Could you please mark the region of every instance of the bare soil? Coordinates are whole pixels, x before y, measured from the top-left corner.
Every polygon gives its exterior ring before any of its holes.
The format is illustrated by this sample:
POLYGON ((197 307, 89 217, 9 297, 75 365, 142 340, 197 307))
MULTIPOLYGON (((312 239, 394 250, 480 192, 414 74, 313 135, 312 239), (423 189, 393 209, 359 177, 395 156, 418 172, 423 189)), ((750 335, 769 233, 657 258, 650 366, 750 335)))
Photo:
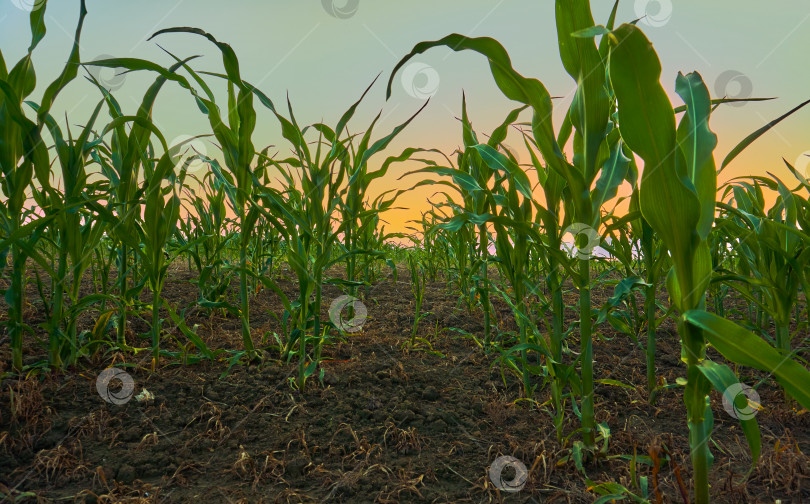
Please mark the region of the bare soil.
MULTIPOLYGON (((507 371, 503 373, 496 354, 485 354, 473 341, 448 327, 482 336, 483 318, 458 306, 458 296, 443 280, 428 284, 420 333, 440 355, 404 347, 413 323, 413 298, 403 270, 397 283, 390 277, 377 283, 365 301, 370 316, 362 331, 326 348, 322 382, 315 376, 302 394, 289 385, 297 367, 268 353, 261 364, 228 368, 227 360, 184 365, 165 359, 157 371, 150 371, 151 355, 105 352, 64 373, 35 372, 26 377, 6 374, 0 385, 0 492, 16 502, 392 503, 401 502, 458 503, 462 502, 591 503, 598 497, 588 483, 618 482, 633 490, 632 454, 661 459, 659 472, 639 457, 635 476, 648 476, 651 502, 680 503, 691 482, 686 417, 681 388, 662 389, 654 406, 647 403, 644 351, 604 323, 594 343, 595 375, 629 385, 599 384, 595 396, 597 420, 611 429, 606 456, 585 462, 582 473, 570 457, 578 423, 568 402, 564 441, 559 443, 549 412, 549 387, 539 387, 533 403, 520 400, 520 383, 507 371), (147 389, 155 398, 118 405, 105 402, 96 390, 96 377, 108 366, 121 363, 134 380, 136 395, 147 389), (499 491, 488 476, 489 466, 501 455, 511 455, 523 463, 530 474, 521 492, 499 491)), ((768 381, 758 388, 763 408, 757 416, 762 432, 762 457, 746 480, 752 459, 738 422, 723 409, 720 394, 712 393, 714 423, 711 490, 715 503, 810 503, 810 414, 787 405, 781 392, 768 381)), ((237 318, 188 309, 186 320, 212 348, 241 349, 240 324, 237 318)), ((660 330, 657 363, 659 379, 672 384, 685 373, 675 328, 667 321, 660 330)), ((272 292, 261 291, 251 303, 251 324, 257 345, 266 333, 280 330, 281 305, 272 292)), ((190 271, 174 270, 163 294, 174 306, 190 306, 197 297, 190 271)), ((28 323, 37 328, 45 317, 37 292, 29 289, 28 323)), ((6 332, 0 332, 0 374, 10 368, 10 352, 6 332)), ((30 337, 26 344, 27 364, 43 359, 43 347, 30 337)), ((136 334, 149 330, 145 320, 132 320, 131 344, 146 347, 136 334)), ((499 302, 497 321, 503 330, 514 326, 508 307, 499 302)), ((185 344, 185 339, 166 316, 165 331, 185 344)), ((594 305, 605 301, 611 292, 595 289, 594 305)), ((575 306, 578 295, 572 287, 566 294, 566 304, 575 306)), ((342 293, 330 287, 323 296, 327 303, 342 293)), ((579 351, 576 330, 568 340, 572 352, 579 351)), ((81 323, 84 329, 96 323, 91 312, 81 323)), ((577 316, 573 308, 566 312, 568 326, 577 316)), ((282 280, 283 289, 292 292, 294 284, 282 280)), ((166 348, 180 348, 166 336, 166 348)))

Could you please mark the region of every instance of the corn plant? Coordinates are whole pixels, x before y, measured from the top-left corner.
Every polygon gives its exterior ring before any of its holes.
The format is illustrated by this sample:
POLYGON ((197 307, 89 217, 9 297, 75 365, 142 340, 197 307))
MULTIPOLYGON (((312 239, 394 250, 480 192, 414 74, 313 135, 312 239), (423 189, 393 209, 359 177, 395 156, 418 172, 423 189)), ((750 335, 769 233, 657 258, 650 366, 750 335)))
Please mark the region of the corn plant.
POLYGON ((429 210, 421 213, 421 220, 412 220, 413 224, 417 224, 421 227, 407 226, 405 227, 412 232, 411 241, 417 242, 425 253, 422 259, 422 263, 427 279, 432 282, 436 282, 440 271, 446 271, 449 266, 449 247, 446 238, 436 226, 445 220, 440 211, 434 206, 429 210))
MULTIPOLYGON (((810 397, 798 384, 810 381, 810 373, 795 362, 782 356, 765 342, 729 321, 703 310, 706 289, 712 276, 710 255, 707 240, 715 215, 716 170, 712 153, 718 140, 707 124, 712 109, 709 93, 699 74, 677 75, 676 91, 686 105, 684 116, 676 129, 674 110, 659 81, 661 69, 658 58, 649 41, 637 26, 625 24, 605 35, 611 44, 609 74, 613 88, 620 103, 618 120, 621 133, 628 146, 643 159, 645 168, 640 187, 640 208, 643 215, 668 248, 673 265, 667 278, 667 286, 673 303, 682 315, 677 322, 688 373, 684 397, 687 408, 696 503, 709 503, 708 471, 712 461, 709 445, 713 421, 708 395, 712 386, 722 391, 738 381, 731 369, 706 358, 707 339, 729 361, 770 371, 786 389, 800 393, 802 405, 810 404, 810 397)), ((755 463, 760 452, 760 435, 754 418, 741 420, 755 463)))
POLYGON ((188 186, 184 188, 187 194, 186 201, 189 205, 186 219, 179 222, 182 233, 178 233, 178 247, 187 253, 190 268, 196 268, 198 277, 194 280, 198 290, 198 303, 208 310, 226 303, 226 295, 232 278, 224 272, 226 264, 225 253, 235 235, 227 232, 226 207, 225 200, 226 194, 224 185, 214 173, 209 171, 200 179, 193 174, 187 175, 198 183, 198 192, 188 186))
MULTIPOLYGON (((492 306, 490 298, 490 284, 489 273, 490 257, 489 248, 491 241, 489 230, 486 223, 480 223, 477 227, 477 242, 470 236, 470 269, 479 271, 476 281, 476 292, 479 298, 484 314, 484 344, 488 347, 492 336, 492 306)), ((490 186, 494 173, 473 147, 479 143, 477 136, 468 117, 466 102, 466 95, 462 98, 462 119, 464 151, 459 154, 458 166, 475 180, 478 187, 485 188, 490 186)), ((495 203, 491 193, 486 191, 470 190, 463 184, 459 184, 458 188, 462 195, 465 206, 465 211, 480 214, 487 212, 494 212, 495 203)), ((509 115, 506 119, 491 135, 488 144, 492 146, 496 146, 505 139, 508 127, 516 118, 519 110, 509 115)))
MULTIPOLYGON (((256 355, 249 324, 249 279, 248 250, 251 235, 248 231, 256 224, 260 214, 251 203, 254 186, 253 160, 257 155, 251 138, 256 124, 256 114, 253 104, 254 95, 260 96, 263 103, 273 110, 272 102, 241 78, 238 59, 230 46, 219 41, 210 34, 197 28, 176 27, 164 29, 153 34, 151 38, 170 33, 187 33, 204 37, 216 46, 221 53, 226 75, 218 75, 226 80, 228 93, 227 115, 228 125, 223 122, 222 115, 210 89, 200 76, 185 63, 189 60, 179 61, 175 66, 182 66, 205 93, 204 98, 186 83, 185 87, 191 91, 201 109, 207 116, 213 133, 221 147, 225 164, 235 183, 229 195, 232 209, 236 215, 239 228, 239 263, 238 270, 240 282, 239 296, 240 300, 239 314, 241 321, 243 347, 248 360, 254 360, 256 355)), ((116 65, 131 68, 127 61, 118 60, 116 65)))
MULTIPOLYGON (((96 106, 90 119, 77 138, 73 139, 69 130, 67 140, 51 114, 45 114, 44 119, 54 143, 61 170, 64 187, 53 187, 49 177, 40 180, 41 189, 34 191, 34 199, 45 212, 54 216, 48 227, 57 249, 56 265, 52 279, 48 354, 49 367, 58 368, 74 363, 79 345, 77 337, 77 320, 82 311, 92 303, 108 298, 101 296, 79 300, 81 281, 91 262, 93 254, 109 224, 114 222, 112 216, 98 201, 104 194, 101 183, 88 184, 87 164, 90 152, 100 140, 91 138, 91 132, 104 101, 96 106), (66 293, 70 302, 70 310, 65 306, 64 299, 66 293), (63 320, 67 324, 62 327, 63 320)), ((32 104, 35 110, 40 108, 32 104)))
POLYGON ((84 19, 87 13, 84 1, 80 2, 80 13, 71 53, 61 74, 46 89, 37 111, 36 123, 26 117, 22 108, 23 100, 35 90, 36 76, 32 60, 32 53, 46 34, 45 17, 47 2, 43 1, 30 15, 31 43, 25 56, 9 71, 0 52, 0 123, 2 127, 2 141, 0 145, 0 170, 3 176, 0 186, 7 199, 2 205, 2 225, 5 239, 0 245, 4 269, 10 249, 11 259, 11 283, 4 293, 9 306, 8 331, 11 340, 12 366, 15 370, 22 371, 22 340, 24 332, 32 330, 23 323, 26 259, 31 257, 47 270, 47 264, 35 249, 41 228, 53 218, 54 213, 24 223, 26 193, 36 173, 37 180, 48 180, 50 175, 50 163, 46 145, 42 140, 41 132, 45 125, 45 120, 57 95, 77 74, 79 55, 79 41, 84 19))
POLYGON ((748 263, 747 271, 752 272, 750 277, 734 274, 726 274, 719 278, 749 301, 759 307, 773 319, 775 326, 775 346, 786 356, 791 354, 791 340, 789 326, 797 299, 803 271, 807 268, 809 240, 807 236, 798 225, 797 197, 777 178, 756 177, 750 182, 742 181, 734 183, 731 189, 736 201, 736 207, 721 202, 717 205, 727 214, 721 226, 729 243, 735 244, 742 259, 748 263), (760 185, 765 185, 779 194, 774 206, 766 213, 760 185), (753 289, 760 293, 759 297, 753 295, 753 289))
MULTIPOLYGON (((489 38, 469 38, 455 33, 436 41, 418 43, 396 66, 389 83, 389 96, 393 74, 414 56, 436 46, 447 46, 455 51, 472 50, 486 56, 497 85, 506 96, 531 107, 533 111, 532 129, 535 142, 545 161, 566 183, 572 211, 578 222, 594 229, 599 228, 602 204, 616 195, 616 188, 628 174, 629 160, 622 152, 622 140, 611 119, 611 111, 614 106, 607 90, 605 59, 608 47, 605 41, 597 47, 592 37, 574 36, 574 33, 590 29, 594 25, 588 0, 571 2, 558 1, 555 8, 557 23, 560 55, 566 70, 577 83, 577 90, 565 124, 558 139, 564 142, 573 126, 574 164, 565 159, 551 122, 552 107, 550 94, 539 80, 526 78, 513 69, 507 51, 496 41, 489 38)), ((574 279, 580 291, 581 391, 581 412, 583 436, 587 446, 594 447, 595 427, 593 404, 593 372, 590 285, 590 256, 581 257, 574 279)), ((531 187, 521 188, 530 208, 533 200, 531 187)), ((607 26, 612 26, 619 3, 615 3, 607 26)), ((523 260, 515 258, 517 266, 523 260)), ((503 159, 497 159, 497 163, 504 164, 503 159)))
MULTIPOLYGON (((362 280, 364 285, 366 299, 370 297, 371 286, 377 279, 384 263, 390 267, 395 282, 397 277, 397 270, 392 255, 393 240, 406 238, 405 233, 386 233, 381 214, 385 211, 393 208, 396 197, 403 191, 398 191, 393 197, 389 197, 390 191, 386 191, 378 196, 367 205, 367 212, 356 232, 356 247, 360 250, 373 251, 375 252, 362 254, 361 261, 362 280)), ((343 248, 344 252, 349 250, 343 248)))
POLYGON ((421 311, 422 305, 424 299, 425 281, 425 277, 424 270, 419 262, 416 248, 409 253, 407 258, 408 268, 410 275, 411 283, 410 281, 411 290, 414 296, 414 320, 410 338, 410 346, 415 348, 416 338, 419 322, 428 314, 421 311))
MULTIPOLYGON (((368 277, 370 262, 373 257, 385 257, 379 249, 384 238, 376 233, 381 213, 392 208, 398 196, 404 192, 391 190, 383 192, 372 201, 368 202, 368 192, 372 182, 385 176, 392 165, 413 159, 413 155, 424 149, 407 148, 398 155, 388 157, 377 170, 369 170, 369 158, 394 138, 390 135, 369 146, 370 136, 378 117, 362 137, 355 152, 353 145, 347 145, 345 169, 347 178, 345 188, 340 201, 341 220, 348 223, 343 234, 341 249, 345 257, 346 279, 351 283, 356 282, 358 277, 358 260, 363 260, 365 277, 368 277), (356 252, 363 250, 362 255, 356 252)), ((341 118, 334 132, 324 125, 319 125, 321 130, 334 135, 334 139, 326 138, 331 141, 336 141, 343 134, 344 128, 348 132, 347 126, 357 107, 377 80, 375 79, 358 101, 341 118)), ((356 293, 356 285, 350 284, 349 291, 353 297, 356 293)), ((396 135, 406 125, 401 125, 392 135, 396 135)), ((397 270, 391 263, 392 270, 397 270)))
POLYGON ((611 237, 610 244, 603 243, 602 247, 613 255, 624 267, 624 277, 617 285, 613 296, 600 311, 599 320, 608 320, 615 329, 630 335, 639 344, 638 337, 643 329, 646 333, 646 343, 644 347, 646 362, 648 400, 654 403, 658 386, 655 370, 656 336, 658 326, 667 317, 669 310, 661 317, 657 317, 658 305, 656 298, 659 282, 668 265, 666 252, 661 243, 642 215, 639 209, 639 193, 637 185, 633 184, 634 190, 630 198, 630 212, 622 217, 612 216, 613 222, 606 228, 611 237), (629 304, 631 309, 624 312, 624 320, 617 320, 609 313, 620 303, 629 304), (643 290, 645 298, 643 309, 645 320, 641 320, 635 297, 636 290, 643 290), (644 270, 643 280, 638 272, 642 265, 644 270))
MULTIPOLYGON (((283 136, 290 142, 294 153, 293 157, 278 161, 262 156, 263 170, 270 166, 278 167, 284 179, 284 188, 280 191, 267 188, 257 196, 258 202, 255 207, 279 233, 286 246, 286 260, 298 278, 299 299, 292 304, 275 284, 267 278, 261 281, 279 294, 286 309, 293 319, 293 328, 282 353, 286 357, 291 356, 294 344, 298 343, 298 388, 303 392, 305 382, 319 364, 325 329, 321 324, 322 288, 325 283, 344 285, 351 288, 361 285, 354 279, 325 278, 326 271, 334 264, 355 255, 375 253, 367 250, 345 249, 335 258, 339 236, 358 236, 359 219, 370 216, 369 209, 358 213, 358 207, 347 203, 347 194, 357 196, 364 194, 371 180, 384 173, 395 159, 407 159, 414 150, 408 149, 400 156, 386 161, 378 171, 368 172, 367 167, 370 158, 387 147, 394 138, 414 119, 414 115, 387 135, 373 142, 371 138, 379 114, 360 139, 355 151, 351 136, 342 140, 342 134, 371 85, 356 102, 344 113, 334 130, 322 123, 303 128, 299 126, 288 102, 289 119, 272 109, 281 124, 283 136), (318 133, 315 151, 311 150, 305 138, 309 130, 318 133), (307 364, 307 340, 314 341, 315 350, 312 360, 307 364), (349 219, 336 223, 341 213, 349 219), (293 170, 298 170, 298 182, 293 174, 293 170)), ((343 243, 356 246, 354 241, 343 243)))
POLYGON ((139 250, 152 295, 152 320, 151 335, 153 359, 153 369, 159 364, 160 330, 161 324, 159 311, 162 304, 161 292, 167 276, 168 263, 165 252, 170 237, 176 229, 181 203, 177 188, 183 184, 183 174, 178 178, 174 172, 175 166, 175 154, 164 144, 164 152, 147 177, 144 206, 145 210, 142 241, 143 247, 139 250))
MULTIPOLYGON (((445 193, 450 208, 455 214, 436 228, 452 233, 454 237, 461 235, 461 240, 449 239, 457 244, 455 254, 467 254, 468 244, 475 243, 481 247, 473 256, 478 268, 486 268, 490 261, 488 247, 490 241, 488 227, 492 226, 495 231, 496 264, 509 284, 508 293, 501 291, 513 308, 519 332, 518 345, 504 355, 504 363, 522 376, 524 396, 531 397, 531 375, 540 373, 536 368, 534 372, 529 371, 528 351, 541 349, 544 354, 548 351, 534 343, 535 332, 531 327, 531 308, 528 302, 529 294, 536 292, 536 286, 528 276, 529 252, 533 245, 538 246, 542 239, 533 225, 534 205, 529 178, 510 153, 504 154, 496 149, 506 137, 507 130, 525 107, 512 111, 491 136, 488 142, 479 144, 466 113, 466 100, 464 100, 462 121, 467 148, 459 157, 459 167, 429 166, 409 173, 437 174, 450 177, 453 182, 443 181, 435 182, 448 184, 461 194, 463 204, 456 203, 445 193), (468 230, 474 226, 478 228, 479 235, 474 242, 468 230), (520 365, 516 366, 510 355, 518 352, 520 365)), ((486 273, 482 273, 482 279, 487 287, 484 309, 486 323, 489 310, 489 286, 486 273)), ((432 183, 424 180, 421 184, 432 183)))
POLYGON ((152 109, 155 101, 164 84, 169 80, 178 81, 187 88, 189 84, 174 73, 186 62, 179 62, 167 69, 153 63, 134 59, 117 59, 113 58, 85 63, 89 65, 113 68, 123 67, 132 70, 149 70, 159 72, 158 76, 144 95, 137 112, 134 116, 125 115, 116 99, 97 81, 93 80, 103 96, 112 120, 104 129, 102 136, 111 133, 111 141, 109 147, 102 145, 94 156, 101 168, 101 172, 108 180, 112 189, 108 203, 115 216, 116 223, 109 231, 116 237, 118 249, 118 262, 119 312, 117 320, 117 345, 126 347, 126 321, 135 304, 135 298, 143 289, 147 278, 139 278, 135 269, 141 244, 138 238, 142 233, 140 222, 144 189, 141 185, 141 178, 151 174, 151 160, 153 156, 152 135, 156 136, 166 149, 166 142, 151 120, 152 109), (134 256, 131 270, 130 266, 130 255, 134 256), (127 125, 131 123, 131 128, 127 132, 127 125))
MULTIPOLYGON (((551 299, 551 319, 549 338, 549 350, 551 357, 546 361, 551 379, 551 390, 553 409, 552 417, 559 442, 563 441, 564 401, 564 389, 574 371, 573 364, 568 364, 564 361, 565 335, 563 324, 564 320, 563 283, 570 273, 572 259, 566 255, 557 253, 563 248, 563 234, 573 221, 573 211, 570 200, 563 197, 567 184, 564 178, 548 164, 541 161, 540 148, 532 133, 523 131, 523 139, 544 195, 544 204, 535 203, 536 211, 535 224, 543 229, 543 253, 539 254, 538 267, 543 270, 545 277, 545 284, 551 299)), ((570 137, 572 126, 568 114, 557 136, 557 144, 562 148, 570 137)))

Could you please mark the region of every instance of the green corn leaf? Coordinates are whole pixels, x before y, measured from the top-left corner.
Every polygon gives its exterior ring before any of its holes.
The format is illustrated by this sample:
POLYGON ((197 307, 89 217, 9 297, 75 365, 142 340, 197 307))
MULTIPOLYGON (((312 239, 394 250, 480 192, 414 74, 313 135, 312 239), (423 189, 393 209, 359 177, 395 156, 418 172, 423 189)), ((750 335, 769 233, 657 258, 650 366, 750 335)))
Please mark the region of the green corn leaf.
POLYGON ((810 100, 807 100, 775 119, 750 134, 731 150, 721 164, 719 172, 720 172, 743 151, 751 144, 760 137, 788 117, 808 104, 810 100))
MULTIPOLYGON (((32 9, 29 17, 30 21, 30 27, 32 35, 31 43, 28 49, 29 54, 33 51, 44 37, 46 33, 45 18, 45 13, 47 5, 47 0, 42 0, 41 2, 37 2, 36 6, 37 8, 32 9)), ((82 10, 84 10, 84 1, 82 1, 82 10)))
POLYGON ((617 195, 619 185, 627 178, 627 174, 630 167, 630 159, 624 155, 622 151, 623 143, 620 138, 619 130, 614 130, 608 137, 608 143, 610 146, 610 156, 602 168, 600 176, 597 180, 594 190, 591 193, 592 209, 593 215, 599 215, 600 210, 606 201, 609 201, 617 195))
POLYGON ((718 352, 730 361, 740 365, 751 367, 773 374, 786 391, 805 408, 810 409, 810 390, 807 386, 810 381, 810 372, 788 356, 783 356, 774 348, 758 336, 732 322, 712 313, 701 310, 689 310, 683 314, 684 320, 704 330, 706 337, 718 352))
POLYGON ((687 109, 677 131, 677 140, 686 162, 687 176, 694 186, 699 200, 701 213, 698 225, 698 231, 702 239, 706 239, 714 222, 715 210, 714 204, 717 190, 716 171, 713 152, 717 144, 717 136, 709 129, 709 118, 711 109, 709 93, 700 75, 695 71, 685 76, 679 72, 676 81, 675 90, 685 102, 687 109))
POLYGON ((214 360, 214 354, 207 346, 203 340, 192 330, 186 324, 183 316, 178 314, 169 304, 164 301, 163 305, 167 310, 172 320, 186 337, 194 344, 204 357, 212 361, 214 360))
POLYGON ((685 297, 700 298, 703 294, 693 289, 693 282, 689 274, 693 269, 692 264, 699 235, 695 232, 701 215, 700 201, 694 191, 684 185, 676 169, 677 146, 674 113, 669 100, 659 81, 661 68, 657 55, 645 35, 635 25, 623 24, 610 35, 612 44, 609 67, 610 79, 617 98, 622 105, 619 109, 619 127, 623 138, 630 149, 641 157, 645 163, 640 186, 640 206, 643 216, 664 242, 671 252, 685 297))
MULTIPOLYGON (((560 56, 566 70, 578 85, 569 113, 573 126, 582 137, 581 165, 577 167, 589 188, 603 162, 600 158, 600 148, 605 138, 608 120, 610 103, 607 95, 605 81, 606 76, 605 65, 592 37, 573 37, 573 33, 594 27, 589 0, 556 0, 555 9, 560 56)), ((592 219, 590 215, 577 215, 578 220, 589 223, 592 219)), ((574 193, 573 198, 588 197, 581 193, 574 193)), ((586 206, 589 214, 590 206, 586 206)), ((582 209, 587 205, 581 204, 582 209)))
POLYGON ((472 147, 477 150, 486 163, 492 168, 505 172, 515 184, 515 188, 524 196, 529 199, 533 198, 531 184, 525 172, 513 161, 506 156, 489 145, 485 144, 480 144, 472 147))
MULTIPOLYGON (((723 394, 731 387, 739 385, 739 381, 735 374, 728 366, 716 363, 710 360, 705 360, 697 367, 712 384, 717 391, 723 394)), ((755 418, 739 418, 742 429, 746 437, 752 456, 752 465, 749 470, 748 475, 756 467, 761 451, 761 433, 755 418)), ((747 479, 747 474, 743 479, 747 479)))
POLYGON ((359 163, 362 167, 367 162, 369 158, 378 152, 386 148, 397 135, 409 124, 413 121, 418 114, 422 112, 428 104, 427 101, 421 108, 403 123, 395 127, 390 134, 374 142, 371 147, 360 154, 359 150, 357 154, 361 157, 359 163))
POLYGON ((534 114, 532 127, 535 139, 544 157, 561 175, 566 173, 567 165, 561 150, 556 141, 551 120, 552 114, 551 97, 544 85, 539 80, 524 77, 513 68, 508 53, 499 42, 489 37, 471 38, 458 34, 452 34, 438 40, 419 43, 397 64, 392 73, 387 86, 386 99, 390 98, 393 82, 396 72, 415 56, 435 47, 445 46, 455 51, 472 50, 488 58, 491 72, 499 89, 508 98, 532 107, 534 114))
MULTIPOLYGON (((517 119, 520 113, 528 107, 524 106, 513 110, 509 113, 502 123, 494 129, 487 143, 490 146, 495 147, 505 140, 509 129, 517 119)), ((466 116, 466 102, 464 105, 464 113, 466 116)), ((475 144, 464 145, 470 147, 475 144)))
MULTIPOLYGON (((42 124, 44 116, 48 113, 57 94, 70 82, 77 76, 78 70, 80 63, 80 37, 84 21, 87 14, 87 10, 85 6, 85 0, 82 0, 80 6, 80 14, 75 33, 72 51, 62 72, 57 79, 48 86, 43 95, 41 102, 41 107, 38 113, 38 121, 42 124)), ((39 10, 44 11, 44 5, 39 10)))

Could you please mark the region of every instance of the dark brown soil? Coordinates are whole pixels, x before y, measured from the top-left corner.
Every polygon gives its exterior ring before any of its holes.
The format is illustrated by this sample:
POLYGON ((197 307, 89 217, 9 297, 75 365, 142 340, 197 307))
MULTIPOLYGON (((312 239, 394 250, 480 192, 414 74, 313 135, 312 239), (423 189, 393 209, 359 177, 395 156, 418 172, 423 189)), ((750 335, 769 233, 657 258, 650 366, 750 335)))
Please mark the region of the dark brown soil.
MULTIPOLYGON (((409 337, 413 318, 413 299, 404 270, 395 284, 389 277, 375 286, 366 302, 370 318, 361 332, 325 349, 323 383, 313 377, 302 395, 289 384, 297 369, 267 353, 261 365, 229 367, 226 360, 184 366, 165 358, 157 372, 149 371, 151 355, 107 353, 66 373, 33 373, 28 377, 6 375, 0 384, 0 492, 21 502, 263 502, 268 503, 523 502, 590 503, 599 498, 590 483, 617 482, 635 491, 631 470, 632 455, 668 458, 654 478, 652 467, 639 459, 636 476, 649 477, 650 501, 683 503, 679 481, 689 488, 688 434, 681 388, 663 389, 655 406, 647 404, 644 352, 604 323, 594 344, 595 377, 620 381, 630 388, 600 383, 596 392, 597 421, 610 427, 607 457, 584 463, 584 475, 570 458, 578 422, 568 403, 564 442, 558 442, 549 412, 549 387, 538 387, 535 405, 520 400, 519 382, 470 340, 447 328, 457 328, 482 336, 482 316, 457 308, 458 296, 443 282, 429 283, 424 310, 433 313, 421 322, 419 335, 429 340, 440 355, 401 346, 409 337), (96 389, 96 377, 106 366, 126 362, 137 394, 147 389, 155 399, 115 405, 103 401, 96 389), (488 477, 489 466, 501 455, 513 455, 529 469, 528 482, 519 493, 500 492, 488 477)), ((757 416, 762 432, 762 456, 748 479, 742 480, 752 461, 738 422, 724 411, 719 394, 711 396, 714 414, 712 492, 715 502, 744 503, 810 503, 810 414, 787 407, 780 391, 768 382, 758 389, 764 409, 757 416)), ((238 319, 188 310, 187 320, 212 348, 241 349, 238 319)), ((685 372, 675 331, 668 321, 662 328, 658 343, 658 376, 672 385, 685 372)), ((251 324, 257 345, 268 331, 279 331, 280 304, 270 292, 260 292, 252 303, 251 324)), ((185 306, 197 299, 190 272, 175 270, 164 294, 174 305, 185 306)), ((0 333, 0 372, 9 368, 10 359, 7 334, 0 333)), ((26 344, 27 364, 42 359, 42 349, 32 340, 26 344)), ((32 290, 29 322, 35 326, 44 316, 32 290)), ((498 318, 503 329, 514 325, 507 307, 500 303, 498 318)), ((145 321, 134 319, 131 336, 149 329, 145 321)), ((186 341, 166 316, 165 331, 186 341)), ((611 293, 595 290, 593 303, 598 305, 611 293)), ((576 290, 566 293, 567 305, 576 304, 576 290)), ((579 351, 575 333, 568 341, 572 351, 579 351)), ((324 297, 327 302, 341 293, 330 288, 324 297)), ((90 314, 82 326, 91 327, 94 322, 90 314)), ((569 325, 577 312, 567 312, 569 325)), ((282 281, 285 291, 294 286, 282 281)))

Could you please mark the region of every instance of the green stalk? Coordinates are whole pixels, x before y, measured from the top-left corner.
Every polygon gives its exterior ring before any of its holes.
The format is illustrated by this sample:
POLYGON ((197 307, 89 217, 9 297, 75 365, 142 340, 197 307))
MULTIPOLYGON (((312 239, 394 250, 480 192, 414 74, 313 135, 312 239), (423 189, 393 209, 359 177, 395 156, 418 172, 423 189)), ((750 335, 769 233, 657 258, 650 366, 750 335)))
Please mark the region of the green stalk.
POLYGON ((299 322, 298 327, 300 328, 299 335, 299 354, 298 377, 298 385, 299 391, 303 393, 305 384, 305 369, 306 347, 306 323, 308 319, 308 309, 309 299, 306 293, 306 289, 300 289, 300 301, 301 305, 299 322))
MULTIPOLYGON (((345 233, 345 241, 347 250, 355 250, 356 248, 355 240, 353 234, 354 220, 350 220, 351 225, 347 226, 345 233)), ((347 259, 347 281, 352 282, 356 281, 356 256, 350 255, 347 259)), ((352 303, 348 306, 347 317, 350 321, 354 316, 354 304, 352 303)), ((356 297, 357 291, 357 287, 354 285, 350 285, 349 290, 350 296, 356 297)), ((367 281, 367 276, 363 279, 367 281)), ((318 283, 320 287, 320 280, 318 283)))
POLYGON ((421 308, 423 300, 424 290, 424 274, 423 272, 420 278, 420 270, 416 257, 415 259, 411 253, 408 257, 409 267, 411 275, 411 285, 415 300, 414 323, 410 340, 411 347, 414 346, 420 318, 421 308))
MULTIPOLYGON (((528 354, 525 349, 521 351, 523 366, 522 374, 524 391, 524 397, 530 398, 530 374, 528 370, 528 354)), ((526 323, 521 321, 520 328, 520 340, 522 344, 528 343, 526 323)))
POLYGON ((160 331, 160 320, 159 316, 160 298, 160 288, 156 286, 153 288, 152 305, 152 325, 151 329, 152 335, 151 334, 153 357, 153 370, 158 367, 159 359, 160 331))
POLYGON ((562 359, 562 334, 563 314, 564 308, 561 283, 559 277, 559 271, 556 259, 550 259, 549 263, 550 267, 550 271, 547 283, 550 292, 552 296, 552 320, 551 347, 552 355, 555 361, 561 363, 562 359))
MULTIPOLYGON (((63 334, 61 330, 61 321, 63 317, 64 305, 64 289, 62 281, 56 281, 52 291, 52 297, 54 305, 52 312, 52 317, 49 338, 49 366, 56 369, 61 369, 62 365, 61 350, 61 346, 63 334)), ((59 264, 57 273, 58 279, 64 279, 66 275, 67 265, 66 253, 60 252, 59 264)))
POLYGON ((481 294, 481 301, 484 311, 484 336, 485 348, 489 348, 491 337, 491 308, 489 292, 488 263, 489 252, 488 248, 486 227, 482 225, 479 232, 481 253, 483 257, 481 269, 482 282, 483 286, 480 290, 481 294))
POLYGON ((126 325, 127 293, 127 257, 128 251, 126 245, 122 243, 120 247, 118 268, 119 282, 119 289, 121 298, 118 322, 118 326, 117 343, 119 347, 126 346, 126 335, 125 337, 126 325))
POLYGON ((711 413, 707 406, 708 390, 706 380, 698 367, 705 355, 705 344, 701 330, 680 319, 678 325, 683 344, 686 350, 687 366, 687 385, 684 392, 684 399, 687 407, 688 421, 690 432, 690 447, 695 493, 695 504, 709 504, 709 490, 708 473, 712 460, 712 456, 709 450, 710 425, 706 421, 706 415, 711 413))
POLYGON ((645 296, 645 313, 647 317, 647 336, 646 355, 648 399, 651 404, 655 401, 655 392, 657 384, 655 369, 656 337, 656 308, 657 276, 655 270, 655 253, 653 237, 653 232, 648 223, 642 220, 642 251, 646 265, 646 280, 649 285, 646 289, 645 296))
POLYGON ((590 285, 590 258, 579 260, 580 274, 583 285, 580 289, 580 319, 581 359, 582 399, 581 409, 582 419, 583 439, 586 446, 592 449, 595 445, 595 425, 593 392, 594 388, 593 381, 593 360, 591 306, 590 285))
POLYGON ((775 324, 775 332, 777 347, 787 356, 791 351, 791 345, 789 327, 787 323, 780 322, 775 324))
MULTIPOLYGON (((76 354, 78 349, 77 330, 77 323, 78 313, 74 313, 70 315, 67 324, 67 337, 71 344, 70 361, 72 363, 76 362, 76 354)), ((70 290, 70 297, 71 303, 75 306, 79 299, 82 273, 81 275, 81 265, 73 265, 71 278, 72 282, 70 290)), ((106 308, 102 303, 101 309, 102 313, 106 308)))
MULTIPOLYGON (((646 354, 647 376, 648 398, 651 404, 655 399, 655 392, 657 384, 655 368, 656 340, 656 286, 652 283, 646 288, 645 299, 645 313, 647 317, 647 337, 646 354)), ((650 267, 648 262, 648 268, 650 267)))
MULTIPOLYGON (((323 339, 320 327, 320 316, 322 301, 322 292, 323 270, 319 268, 315 271, 316 298, 315 301, 315 305, 313 309, 314 315, 313 335, 317 338, 317 344, 314 362, 320 363, 321 357, 321 352, 323 344, 323 339)), ((353 306, 353 302, 349 307, 350 309, 349 320, 354 317, 353 306)))
MULTIPOLYGON (((547 283, 552 296, 552 318, 551 351, 553 360, 558 363, 562 364, 562 329, 564 305, 557 261, 553 259, 549 259, 550 271, 547 283)), ((562 441, 563 433, 562 431, 564 415, 562 400, 563 378, 559 376, 555 372, 551 387, 552 399, 555 412, 555 426, 557 433, 558 441, 562 441)))
MULTIPOLYGON (((249 361, 254 358, 255 352, 250 332, 249 317, 248 281, 247 268, 247 241, 244 237, 247 230, 242 229, 240 252, 240 306, 243 344, 249 361)), ((244 218, 239 221, 244 223, 244 218)))
MULTIPOLYGON (((791 342, 789 326, 787 322, 783 323, 776 323, 776 328, 775 328, 777 348, 782 352, 783 356, 787 357, 791 352, 791 342)), ((792 397, 786 389, 784 392, 785 396, 785 400, 788 404, 792 402, 792 397)))
POLYGON ((12 366, 14 370, 21 372, 23 367, 22 360, 22 346, 23 324, 22 314, 24 302, 24 274, 25 260, 20 251, 18 246, 14 245, 11 248, 12 253, 11 292, 11 300, 9 308, 9 324, 8 329, 11 341, 12 355, 12 366))

